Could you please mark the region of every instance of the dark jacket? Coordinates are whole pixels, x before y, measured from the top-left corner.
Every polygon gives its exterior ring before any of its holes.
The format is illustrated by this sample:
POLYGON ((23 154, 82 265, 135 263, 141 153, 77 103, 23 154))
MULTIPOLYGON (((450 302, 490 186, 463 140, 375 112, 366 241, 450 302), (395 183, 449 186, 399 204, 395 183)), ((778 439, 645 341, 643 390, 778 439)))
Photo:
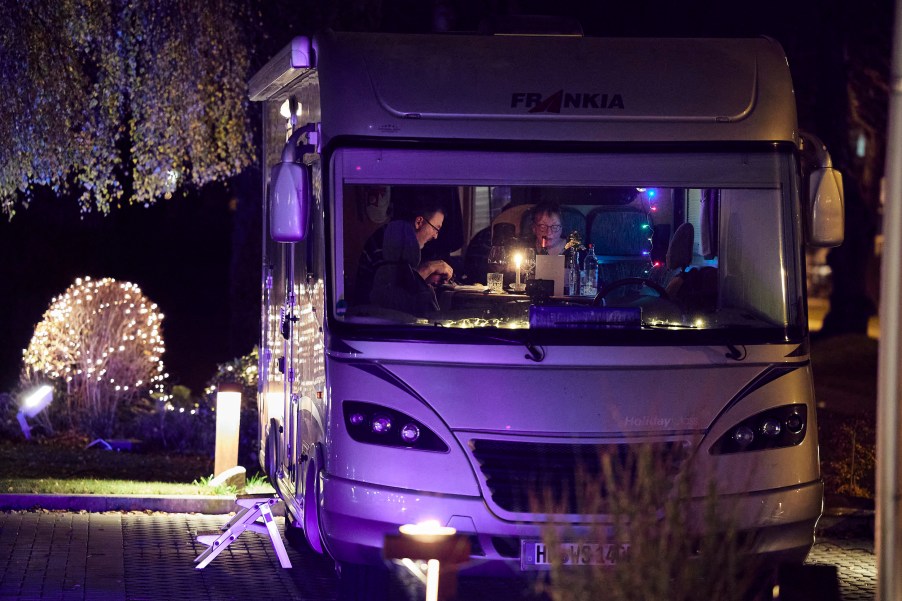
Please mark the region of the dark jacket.
POLYGON ((383 238, 382 251, 382 261, 375 270, 369 298, 370 303, 384 308, 405 312, 420 317, 439 309, 434 290, 423 279, 416 270, 420 262, 420 249, 413 226, 405 221, 393 221, 386 226, 383 238))

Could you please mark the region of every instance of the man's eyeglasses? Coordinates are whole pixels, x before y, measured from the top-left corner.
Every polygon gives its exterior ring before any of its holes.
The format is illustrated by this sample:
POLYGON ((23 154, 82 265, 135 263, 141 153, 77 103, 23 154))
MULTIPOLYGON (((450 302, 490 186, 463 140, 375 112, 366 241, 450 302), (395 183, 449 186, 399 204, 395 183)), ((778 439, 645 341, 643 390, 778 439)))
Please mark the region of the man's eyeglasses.
POLYGON ((538 231, 544 233, 546 232, 559 233, 563 227, 559 224, 549 225, 536 223, 534 225, 538 231))
POLYGON ((441 232, 441 227, 437 227, 430 222, 429 220, 424 217, 423 218, 424 222, 434 229, 437 235, 441 232))

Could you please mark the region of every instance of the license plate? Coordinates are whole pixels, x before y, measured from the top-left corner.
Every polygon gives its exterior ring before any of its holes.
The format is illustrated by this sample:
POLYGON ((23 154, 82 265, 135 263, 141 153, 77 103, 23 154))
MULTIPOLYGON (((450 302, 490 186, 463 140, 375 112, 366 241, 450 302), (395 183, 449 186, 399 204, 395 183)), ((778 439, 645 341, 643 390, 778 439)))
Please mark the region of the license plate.
MULTIPOLYGON (((559 543, 560 560, 564 566, 578 566, 605 565, 610 566, 626 559, 629 549, 629 544, 623 543, 607 543, 603 544, 595 543, 566 543, 559 543)), ((550 569, 552 559, 547 545, 543 541, 529 540, 521 540, 521 571, 550 569)))

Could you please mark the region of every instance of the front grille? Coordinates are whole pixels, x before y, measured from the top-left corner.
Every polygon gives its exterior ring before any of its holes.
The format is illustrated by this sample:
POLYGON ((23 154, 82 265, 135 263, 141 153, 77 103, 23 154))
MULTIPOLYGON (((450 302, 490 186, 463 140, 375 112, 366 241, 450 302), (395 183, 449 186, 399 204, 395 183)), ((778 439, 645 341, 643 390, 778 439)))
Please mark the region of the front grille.
POLYGON ((644 478, 655 478, 664 483, 671 482, 685 457, 688 447, 683 441, 641 444, 570 444, 515 442, 480 439, 471 439, 470 444, 494 503, 506 511, 551 514, 592 514, 605 512, 609 486, 628 493, 635 488, 640 470, 646 470, 644 478), (609 458, 611 469, 609 477, 602 474, 603 457, 609 458))

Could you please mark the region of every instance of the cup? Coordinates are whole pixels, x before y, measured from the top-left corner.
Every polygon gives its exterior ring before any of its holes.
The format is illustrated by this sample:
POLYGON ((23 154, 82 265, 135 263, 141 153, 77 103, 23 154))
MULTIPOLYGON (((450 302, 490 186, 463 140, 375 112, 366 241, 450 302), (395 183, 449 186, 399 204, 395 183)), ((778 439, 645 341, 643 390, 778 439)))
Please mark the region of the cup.
POLYGON ((487 282, 490 293, 503 292, 503 273, 489 272, 487 275, 487 282))

